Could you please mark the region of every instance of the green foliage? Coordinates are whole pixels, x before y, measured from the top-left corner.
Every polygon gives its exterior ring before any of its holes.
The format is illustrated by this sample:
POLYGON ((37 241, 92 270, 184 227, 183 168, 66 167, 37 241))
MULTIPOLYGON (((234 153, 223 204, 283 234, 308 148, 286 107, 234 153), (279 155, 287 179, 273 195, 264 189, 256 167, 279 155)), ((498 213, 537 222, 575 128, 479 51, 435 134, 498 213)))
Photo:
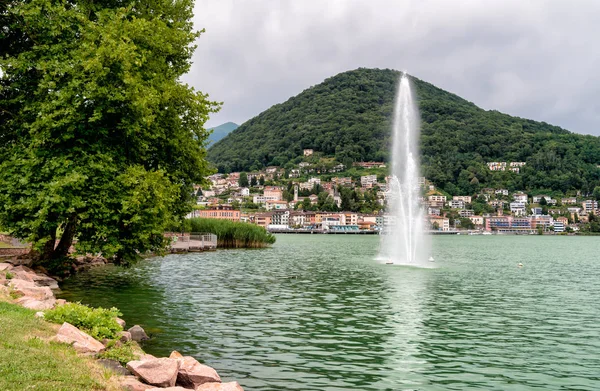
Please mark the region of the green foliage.
POLYGON ((129 362, 136 359, 135 348, 133 343, 129 342, 123 344, 119 344, 113 341, 107 346, 107 349, 99 354, 97 358, 115 360, 124 366, 129 362))
MULTIPOLYGON (((484 187, 503 188, 510 190, 530 190, 546 188, 562 193, 572 190, 582 190, 589 194, 600 182, 600 137, 577 135, 550 124, 510 116, 496 111, 486 111, 459 97, 418 79, 411 77, 418 99, 422 122, 421 153, 422 173, 438 187, 451 195, 474 194, 484 187), (486 165, 490 161, 527 162, 519 174, 508 171, 490 172, 486 165)), ((332 157, 349 167, 355 161, 389 161, 388 156, 394 99, 399 72, 387 69, 365 69, 361 68, 334 76, 283 103, 274 106, 248 121, 210 148, 208 156, 221 172, 254 169, 270 165, 280 165, 288 168, 306 159, 302 155, 303 148, 312 148, 321 156, 332 157)))
POLYGON ((68 303, 45 312, 44 316, 46 320, 55 323, 59 323, 67 322, 79 328, 93 337, 99 340, 106 338, 111 339, 115 338, 118 332, 122 331, 122 327, 116 322, 115 318, 122 315, 116 308, 107 309, 103 308, 93 308, 77 303, 68 303))
POLYGON ((248 177, 246 172, 242 172, 240 173, 239 182, 239 186, 242 187, 248 187, 249 185, 248 177))
POLYGON ((14 274, 8 271, 6 271, 5 273, 5 277, 8 281, 9 280, 14 278, 14 274))
POLYGON ((218 238, 218 246, 225 248, 242 248, 265 247, 275 242, 275 236, 269 233, 262 227, 253 224, 241 222, 235 222, 227 220, 204 218, 194 218, 189 220, 189 232, 203 232, 216 234, 218 238))
POLYGON ((32 242, 46 260, 65 256, 74 238, 80 250, 115 257, 116 262, 129 263, 145 252, 158 250, 165 244, 157 234, 167 224, 178 220, 191 209, 193 183, 203 183, 204 176, 210 172, 205 159, 206 131, 203 126, 209 114, 219 108, 207 96, 180 82, 180 77, 189 70, 195 41, 200 34, 192 30, 193 1, 164 2, 160 0, 121 2, 110 2, 34 0, 28 2, 10 0, 0 13, 3 29, 0 38, 3 54, 0 60, 0 166, 0 225, 14 235, 32 242), (56 249, 51 244, 60 237, 60 242, 56 249))

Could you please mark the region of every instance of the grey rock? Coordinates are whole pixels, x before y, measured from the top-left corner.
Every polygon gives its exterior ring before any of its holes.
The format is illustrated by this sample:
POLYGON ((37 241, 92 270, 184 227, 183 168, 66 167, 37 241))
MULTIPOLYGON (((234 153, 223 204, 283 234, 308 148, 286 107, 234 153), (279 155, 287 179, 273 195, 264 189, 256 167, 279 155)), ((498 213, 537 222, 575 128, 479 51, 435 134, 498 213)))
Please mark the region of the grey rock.
POLYGON ((114 372, 119 375, 126 376, 130 375, 130 372, 117 361, 116 360, 106 359, 99 359, 98 362, 100 364, 104 367, 114 372))
POLYGON ((147 335, 142 327, 138 325, 134 325, 134 326, 127 330, 131 335, 132 340, 138 342, 144 341, 149 339, 148 335, 147 335))

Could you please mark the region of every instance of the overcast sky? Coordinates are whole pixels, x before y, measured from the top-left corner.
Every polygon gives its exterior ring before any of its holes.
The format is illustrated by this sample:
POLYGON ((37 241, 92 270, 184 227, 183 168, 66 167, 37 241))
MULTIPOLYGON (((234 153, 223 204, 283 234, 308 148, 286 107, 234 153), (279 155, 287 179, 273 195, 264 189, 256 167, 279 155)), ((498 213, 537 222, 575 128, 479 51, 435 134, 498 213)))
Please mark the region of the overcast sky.
POLYGON ((387 68, 402 70, 471 101, 481 107, 559 125, 574 132, 600 135, 600 0, 278 0, 196 0, 195 27, 207 29, 199 40, 191 71, 186 81, 224 104, 220 113, 213 115, 207 126, 215 126, 228 121, 240 124, 270 107, 335 74, 360 67, 387 68))

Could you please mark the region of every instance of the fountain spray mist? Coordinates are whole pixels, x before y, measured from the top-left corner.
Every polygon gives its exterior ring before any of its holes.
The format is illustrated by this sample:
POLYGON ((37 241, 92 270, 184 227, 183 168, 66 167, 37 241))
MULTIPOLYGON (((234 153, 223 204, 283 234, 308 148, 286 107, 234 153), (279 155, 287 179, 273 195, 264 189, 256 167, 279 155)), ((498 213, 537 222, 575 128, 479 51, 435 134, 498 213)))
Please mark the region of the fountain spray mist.
POLYGON ((379 259, 387 263, 401 264, 424 267, 431 267, 428 261, 429 253, 429 246, 424 231, 424 219, 419 200, 420 194, 419 179, 419 136, 420 130, 419 115, 413 95, 410 81, 407 75, 403 73, 398 84, 394 113, 392 132, 391 163, 391 177, 388 183, 387 202, 387 216, 381 238, 379 259))

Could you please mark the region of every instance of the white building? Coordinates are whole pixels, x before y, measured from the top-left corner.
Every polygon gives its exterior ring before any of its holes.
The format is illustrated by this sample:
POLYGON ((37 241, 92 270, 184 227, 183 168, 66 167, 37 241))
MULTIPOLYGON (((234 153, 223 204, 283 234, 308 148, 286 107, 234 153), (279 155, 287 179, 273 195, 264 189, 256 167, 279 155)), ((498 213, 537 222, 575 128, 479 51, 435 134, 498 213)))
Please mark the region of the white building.
POLYGON ((279 197, 275 196, 255 195, 253 197, 253 203, 261 205, 266 203, 268 201, 279 201, 279 197))
POLYGON ((510 209, 514 216, 524 216, 526 213, 526 204, 522 202, 511 202, 510 205, 510 209))
POLYGON ((464 209, 465 205, 464 201, 460 200, 454 200, 449 201, 448 204, 449 207, 455 209, 464 209))
POLYGON ((554 226, 554 232, 560 233, 565 231, 565 227, 563 222, 561 221, 556 221, 555 219, 554 223, 553 228, 554 226))
POLYGON ((583 210, 588 213, 593 213, 594 211, 598 209, 598 201, 592 200, 587 200, 582 203, 583 210))
POLYGON ((549 201, 553 199, 549 196, 545 195, 536 195, 538 196, 533 196, 533 203, 540 203, 542 198, 544 198, 547 203, 551 203, 549 201))
POLYGON ((431 195, 429 196, 428 197, 428 201, 431 202, 439 202, 446 203, 447 199, 446 196, 440 195, 431 195))
POLYGON ((375 175, 368 175, 366 176, 361 176, 361 186, 363 187, 367 187, 375 185, 377 182, 377 176, 375 175))
POLYGON ((453 200, 456 201, 462 201, 466 204, 470 204, 472 201, 472 197, 470 196, 453 196, 453 200))
POLYGON ((516 202, 528 204, 528 198, 527 194, 523 193, 514 193, 513 196, 514 201, 516 202))
POLYGON ((470 217, 474 216, 474 210, 468 209, 463 209, 458 212, 460 217, 470 217))

